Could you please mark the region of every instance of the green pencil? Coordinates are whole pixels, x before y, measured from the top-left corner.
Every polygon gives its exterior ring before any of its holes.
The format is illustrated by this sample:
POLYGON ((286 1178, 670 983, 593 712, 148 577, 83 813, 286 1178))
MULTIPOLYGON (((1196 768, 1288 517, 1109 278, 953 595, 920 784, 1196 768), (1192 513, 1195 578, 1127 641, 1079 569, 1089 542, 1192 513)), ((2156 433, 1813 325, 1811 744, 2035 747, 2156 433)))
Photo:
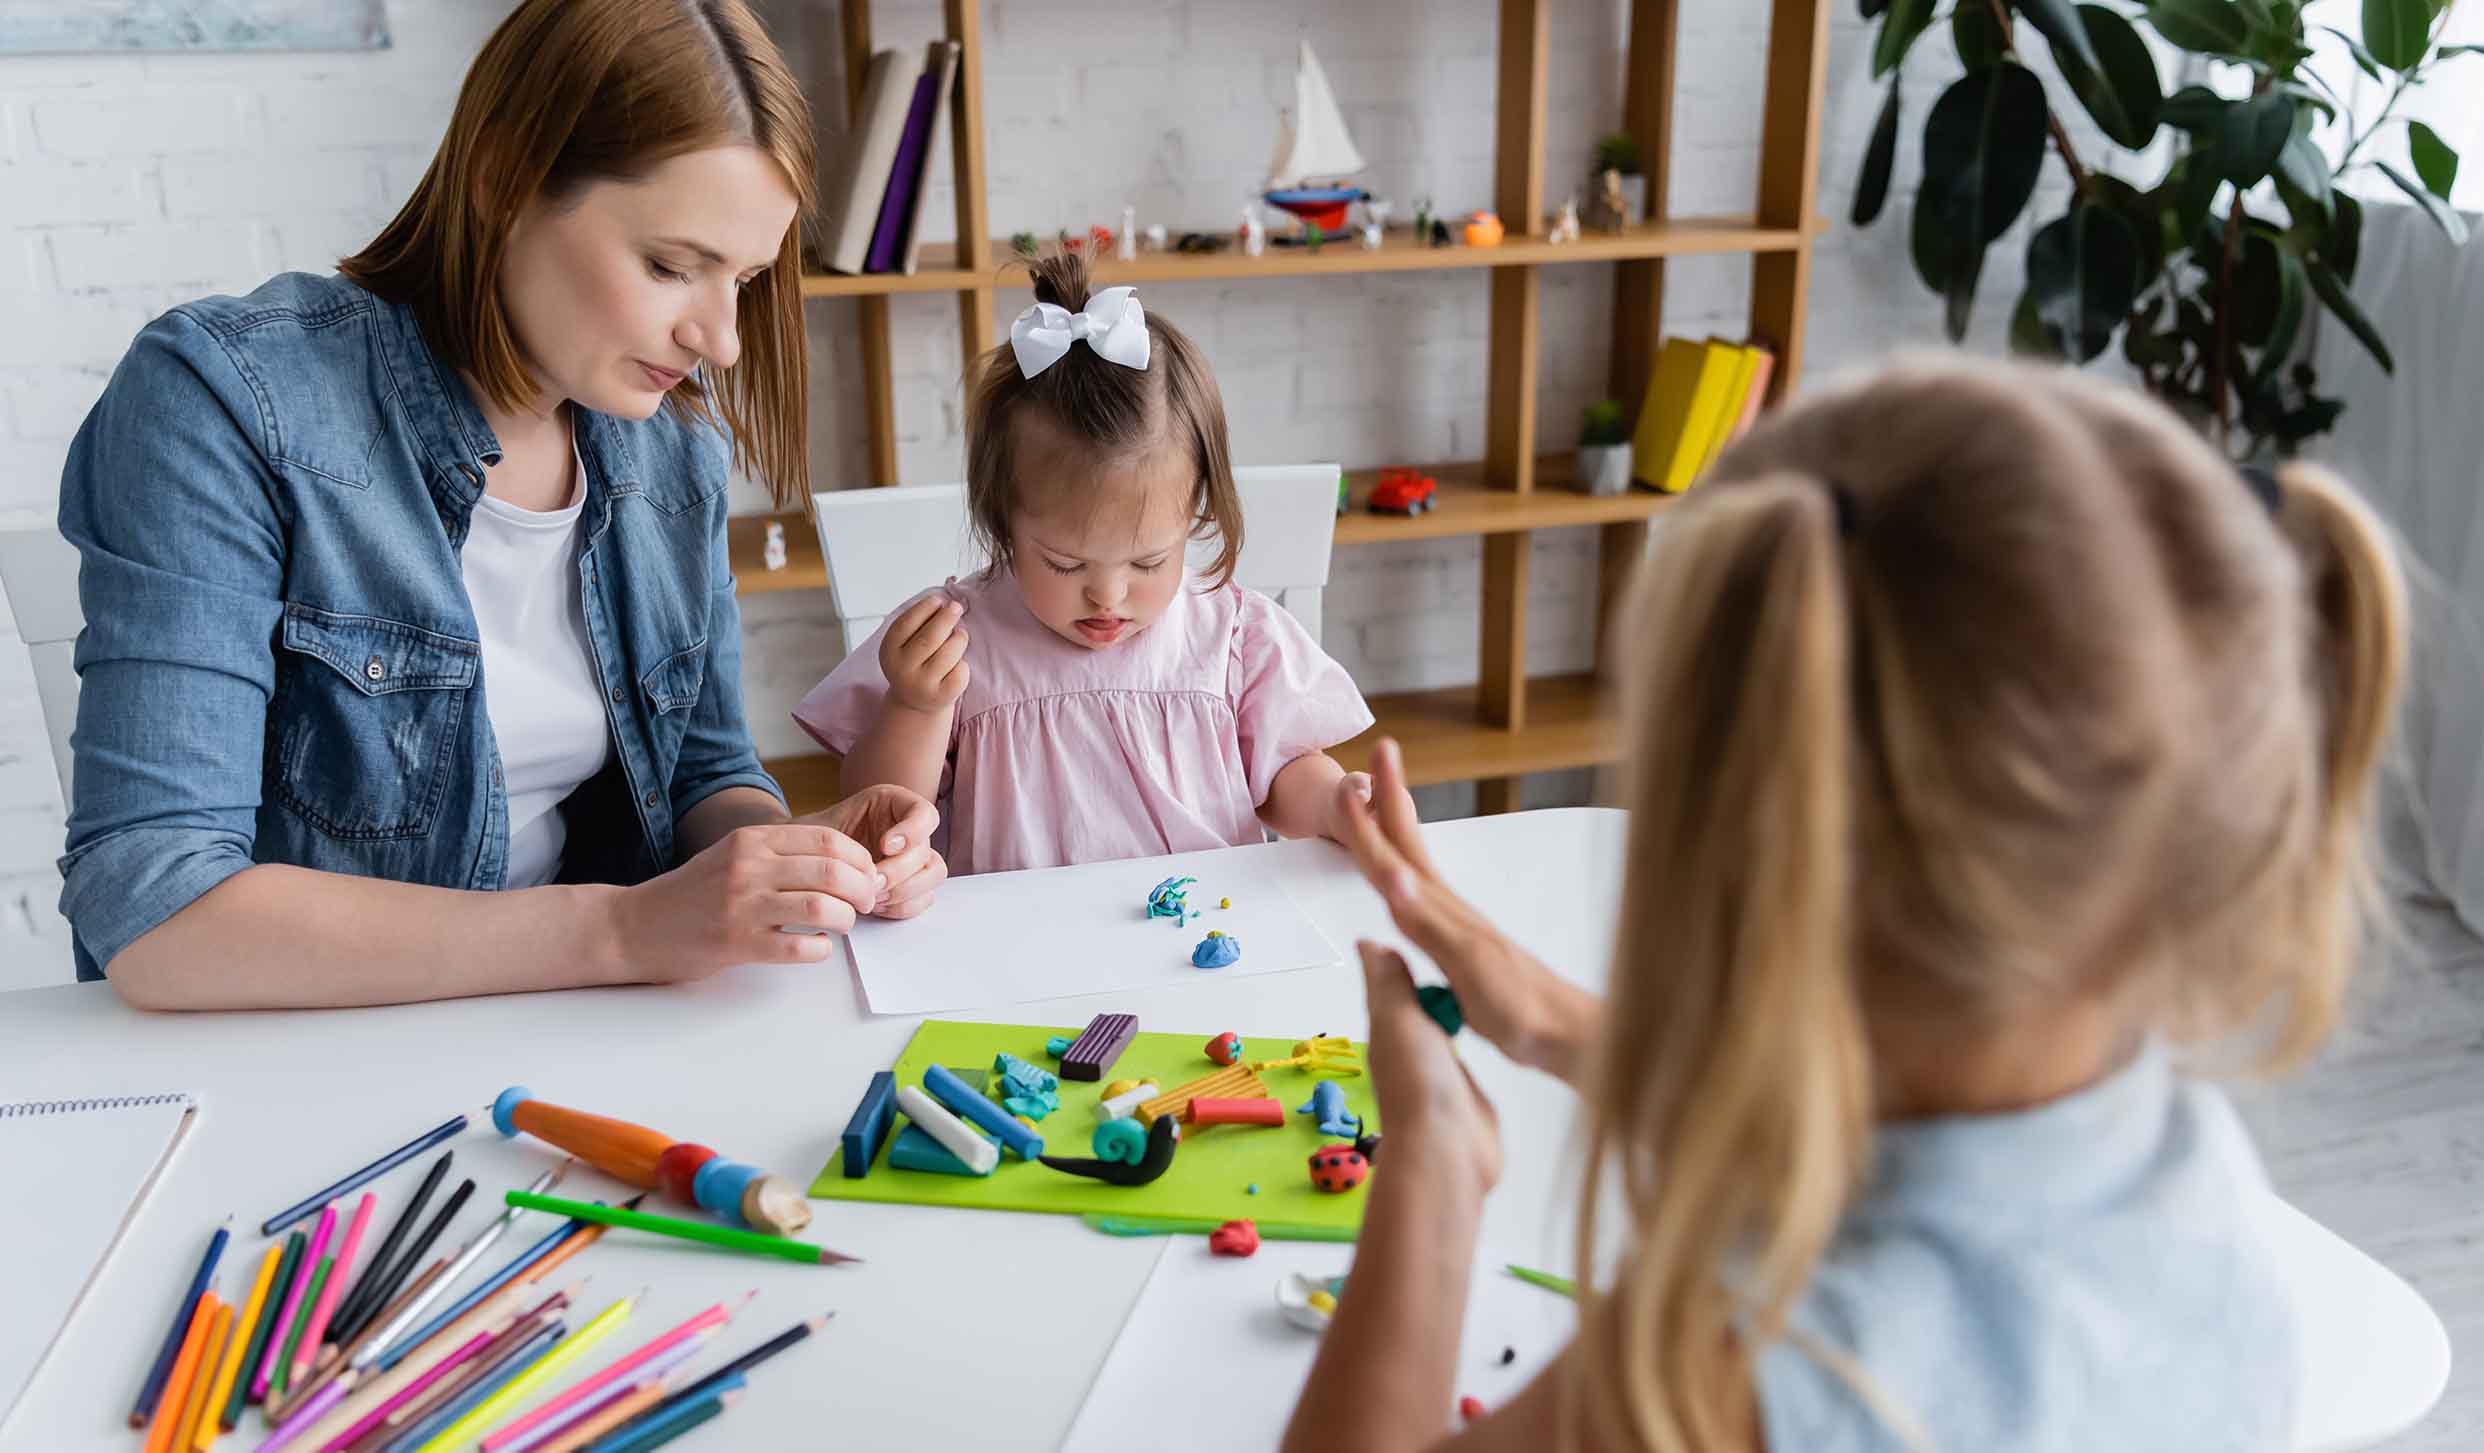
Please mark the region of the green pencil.
POLYGON ((281 1346, 280 1360, 277 1364, 270 1385, 272 1393, 280 1396, 289 1390, 291 1368, 298 1345, 305 1332, 322 1289, 335 1264, 335 1257, 323 1255, 315 1268, 302 1300, 300 1312, 281 1346))
POLYGON ((248 1395, 253 1373, 259 1365, 278 1315, 281 1289, 285 1286, 305 1247, 308 1238, 297 1228, 288 1235, 276 1274, 263 1301, 262 1310, 250 1336, 241 1366, 219 1420, 221 1426, 228 1431, 237 1426, 248 1395))
MULTIPOLYGON (((1201 1218, 1166 1217, 1085 1212, 1080 1219, 1091 1228, 1109 1235, 1128 1237, 1212 1233, 1225 1223, 1201 1218)), ((1310 1242, 1353 1243, 1359 1236, 1359 1228, 1254 1222, 1261 1240, 1310 1242)))
POLYGON ((1569 1279, 1546 1272, 1525 1267, 1515 1264, 1508 1264, 1505 1269, 1512 1275, 1524 1281, 1572 1299, 1576 1297, 1575 1283, 1569 1279))
POLYGON ((504 1195, 505 1204, 520 1209, 547 1212, 577 1220, 651 1232, 742 1251, 812 1264, 857 1262, 861 1259, 803 1241, 710 1224, 512 1190, 504 1195))

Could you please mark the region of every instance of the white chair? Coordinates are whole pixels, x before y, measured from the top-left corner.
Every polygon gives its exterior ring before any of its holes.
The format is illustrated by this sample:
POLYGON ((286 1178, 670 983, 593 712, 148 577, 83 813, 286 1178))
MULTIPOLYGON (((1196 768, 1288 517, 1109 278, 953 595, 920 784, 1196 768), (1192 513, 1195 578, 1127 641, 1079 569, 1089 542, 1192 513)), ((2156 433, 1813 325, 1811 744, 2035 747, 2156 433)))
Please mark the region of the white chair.
POLYGON ((2341 1453, 2380 1446, 2417 1425, 2443 1395, 2451 1364, 2451 1346, 2441 1319, 2416 1291, 2385 1266, 2272 1193, 2261 1202, 2263 1234, 2283 1269, 2295 1311, 2297 1342, 2294 1453, 2341 1453))
MULTIPOLYGON (((849 651, 865 640, 891 612, 928 586, 981 569, 989 561, 971 540, 964 484, 830 490, 813 495, 815 522, 826 564, 831 602, 849 651)), ((1321 633, 1321 598, 1330 566, 1339 465, 1243 467, 1234 471, 1247 528, 1234 579, 1270 597, 1298 620, 1317 642, 1321 633)), ((1213 556, 1213 542, 1199 542, 1192 554, 1213 556)))
POLYGON ((28 649, 64 805, 72 800, 71 730, 76 716, 79 685, 73 665, 74 644, 84 624, 77 582, 80 562, 77 550, 54 529, 0 532, 0 577, 18 632, 28 649))

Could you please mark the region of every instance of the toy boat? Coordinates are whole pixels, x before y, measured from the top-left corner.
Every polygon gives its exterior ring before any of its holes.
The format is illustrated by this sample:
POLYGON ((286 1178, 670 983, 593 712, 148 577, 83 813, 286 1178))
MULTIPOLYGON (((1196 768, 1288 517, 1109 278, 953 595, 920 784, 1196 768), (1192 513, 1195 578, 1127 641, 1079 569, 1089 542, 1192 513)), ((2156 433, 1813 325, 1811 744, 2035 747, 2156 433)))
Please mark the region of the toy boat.
POLYGON ((1347 130, 1324 72, 1307 41, 1300 42, 1295 82, 1296 105, 1283 119, 1264 200, 1331 235, 1345 231, 1347 208, 1367 195, 1362 189, 1335 183, 1314 186, 1312 179, 1332 179, 1364 169, 1365 162, 1347 130))

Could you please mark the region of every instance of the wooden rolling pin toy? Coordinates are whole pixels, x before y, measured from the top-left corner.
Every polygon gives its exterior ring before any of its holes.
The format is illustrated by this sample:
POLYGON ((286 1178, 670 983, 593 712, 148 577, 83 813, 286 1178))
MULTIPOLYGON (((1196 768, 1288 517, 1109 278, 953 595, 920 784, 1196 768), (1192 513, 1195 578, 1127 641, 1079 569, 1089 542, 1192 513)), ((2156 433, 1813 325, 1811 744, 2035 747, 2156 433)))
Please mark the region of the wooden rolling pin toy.
POLYGON ((492 1105, 493 1124, 506 1137, 526 1132, 562 1149, 613 1177, 646 1189, 660 1191, 681 1203, 698 1206, 772 1235, 789 1235, 808 1226, 812 1214, 808 1200, 789 1181, 752 1166, 726 1160, 710 1147, 679 1141, 651 1128, 535 1100, 522 1085, 505 1090, 492 1105))

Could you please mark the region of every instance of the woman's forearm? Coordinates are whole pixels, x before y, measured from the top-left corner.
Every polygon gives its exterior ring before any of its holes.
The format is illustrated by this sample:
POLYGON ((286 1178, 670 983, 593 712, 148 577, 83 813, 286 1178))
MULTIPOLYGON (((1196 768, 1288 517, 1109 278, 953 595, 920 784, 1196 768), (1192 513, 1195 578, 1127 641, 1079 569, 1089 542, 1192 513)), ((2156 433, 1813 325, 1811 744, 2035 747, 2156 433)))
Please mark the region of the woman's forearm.
POLYGON ((624 889, 607 885, 558 885, 498 892, 454 890, 263 863, 229 877, 122 950, 105 968, 113 989, 134 1006, 151 1009, 230 1009, 368 1005, 625 982, 632 974, 612 913, 624 889))
POLYGON ((785 805, 769 792, 753 787, 729 787, 713 793, 697 802, 682 816, 676 838, 676 859, 685 862, 740 827, 788 821, 789 814, 785 805))
POLYGON ((1283 1445, 1285 1453, 1351 1448, 1370 1453, 1429 1447, 1447 1437, 1463 1321, 1484 1192, 1450 1157, 1425 1155, 1421 1144, 1388 1144, 1385 1168, 1374 1173, 1349 1285, 1340 1299, 1283 1445))
POLYGON ((928 801, 937 799, 954 706, 927 713, 891 699, 884 702, 876 720, 860 735, 840 766, 840 790, 849 796, 869 786, 889 784, 907 788, 928 801))

